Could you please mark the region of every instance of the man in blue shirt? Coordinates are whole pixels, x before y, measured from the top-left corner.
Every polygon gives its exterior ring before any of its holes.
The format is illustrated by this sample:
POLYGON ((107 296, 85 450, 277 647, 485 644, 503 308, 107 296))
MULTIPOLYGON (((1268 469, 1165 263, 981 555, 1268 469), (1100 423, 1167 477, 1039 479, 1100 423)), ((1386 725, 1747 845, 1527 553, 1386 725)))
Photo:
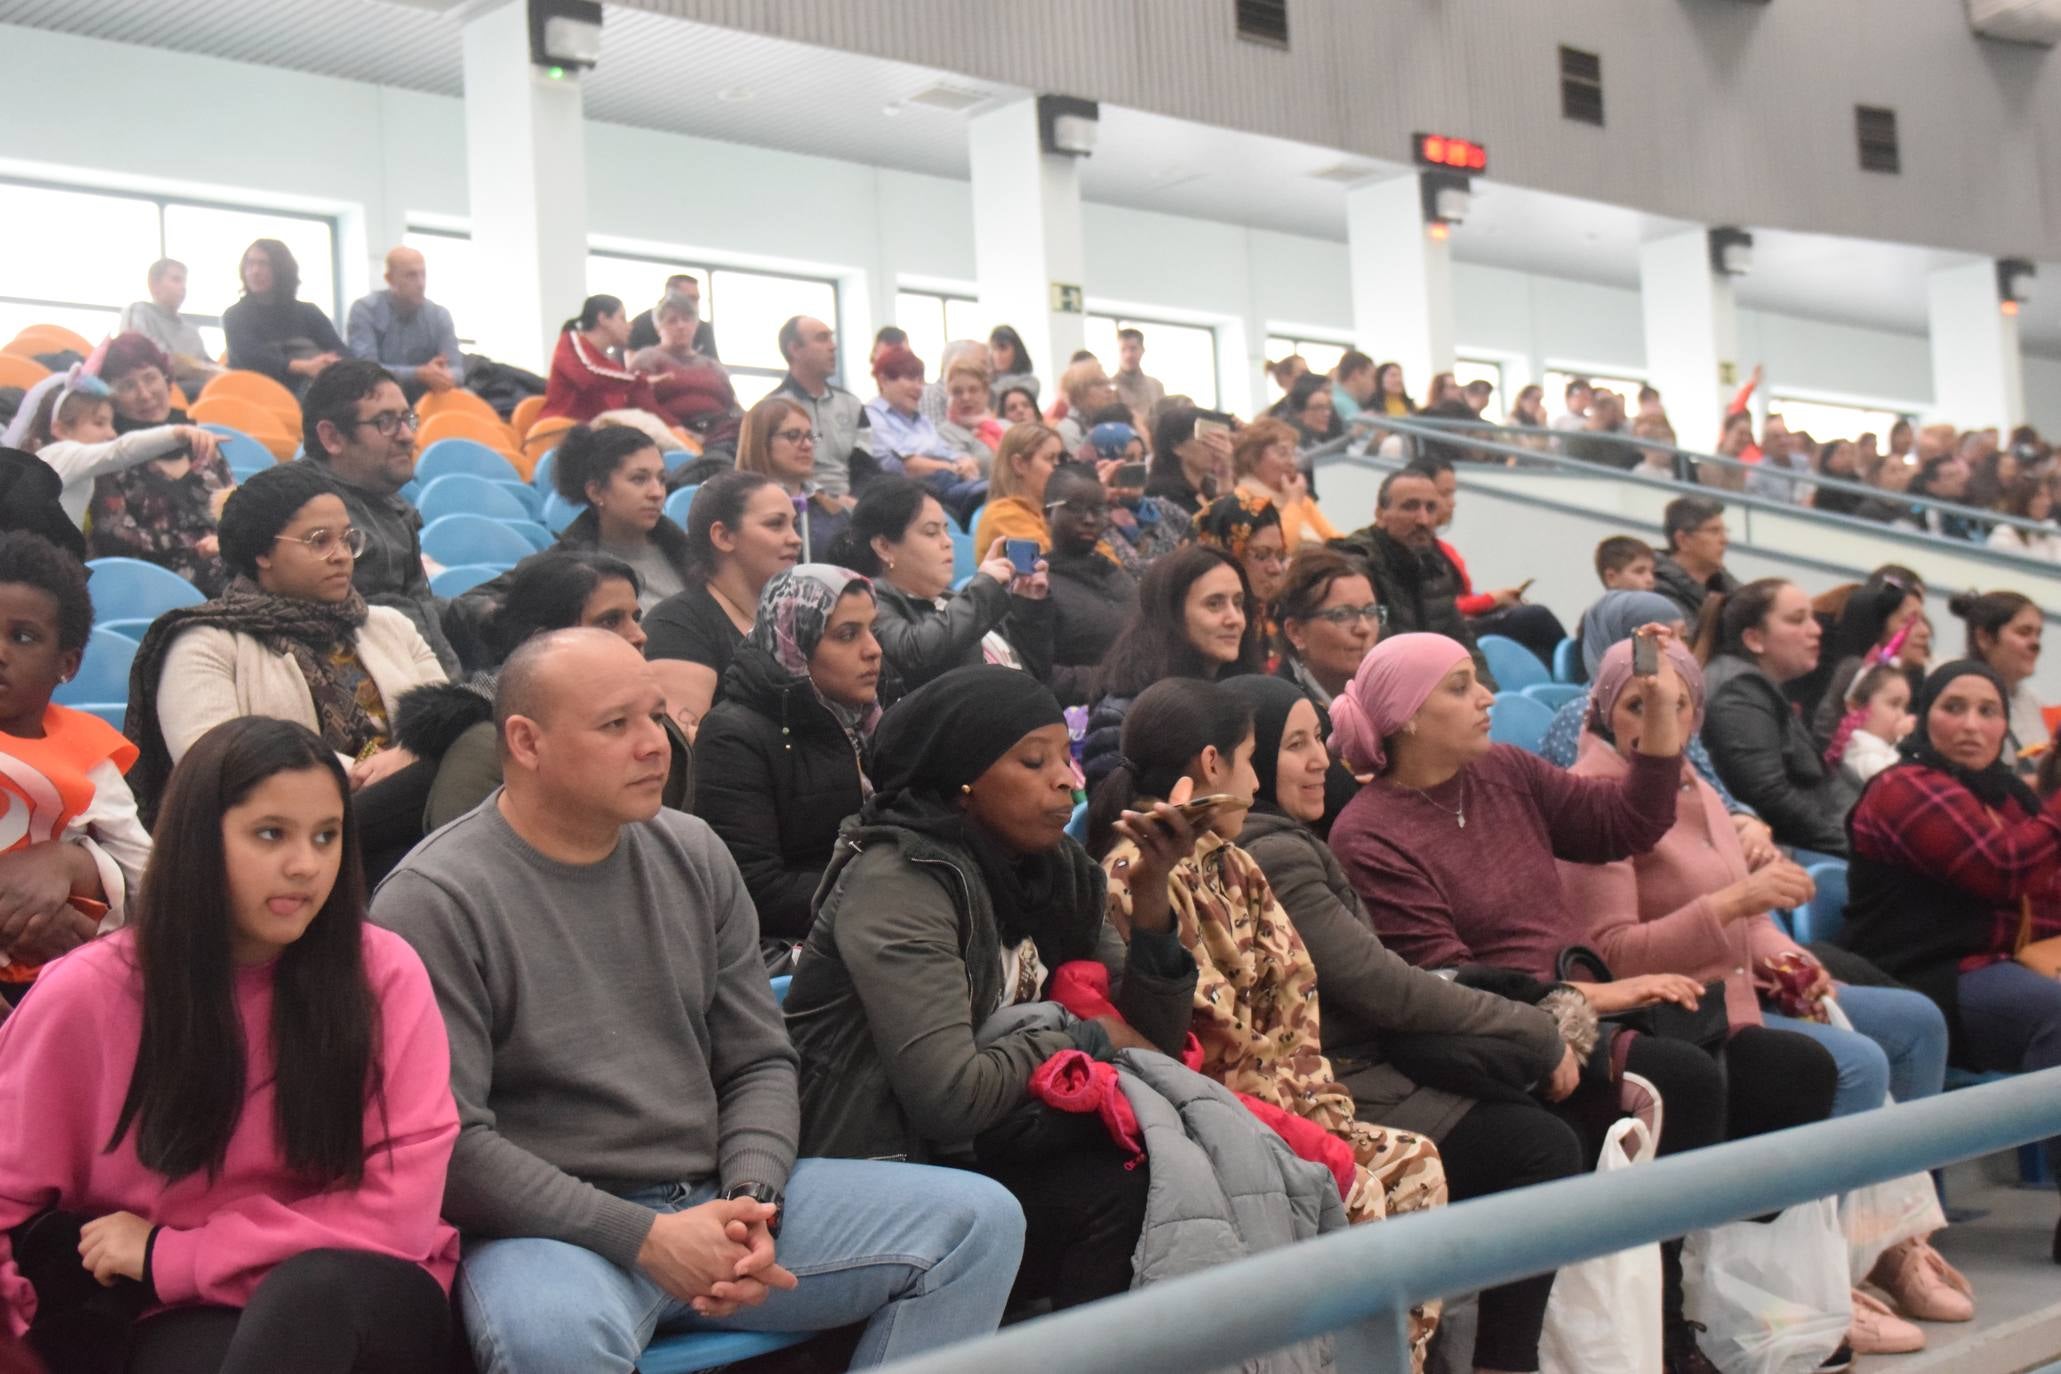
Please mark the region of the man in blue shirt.
POLYGON ((370 293, 350 306, 346 342, 352 356, 381 364, 396 377, 410 403, 427 392, 441 392, 464 385, 463 361, 450 311, 426 298, 426 263, 421 253, 408 247, 394 247, 385 258, 386 289, 370 293))

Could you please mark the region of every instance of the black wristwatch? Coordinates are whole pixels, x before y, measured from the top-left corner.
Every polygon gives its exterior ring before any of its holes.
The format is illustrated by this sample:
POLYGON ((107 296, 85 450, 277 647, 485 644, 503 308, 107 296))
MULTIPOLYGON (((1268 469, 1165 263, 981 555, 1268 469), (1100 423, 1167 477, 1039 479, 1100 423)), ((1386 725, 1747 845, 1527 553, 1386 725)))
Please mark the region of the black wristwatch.
POLYGON ((726 1200, 745 1198, 771 1206, 776 1210, 768 1223, 769 1234, 778 1239, 784 1215, 784 1195, 780 1190, 769 1185, 747 1180, 732 1184, 723 1195, 726 1200))

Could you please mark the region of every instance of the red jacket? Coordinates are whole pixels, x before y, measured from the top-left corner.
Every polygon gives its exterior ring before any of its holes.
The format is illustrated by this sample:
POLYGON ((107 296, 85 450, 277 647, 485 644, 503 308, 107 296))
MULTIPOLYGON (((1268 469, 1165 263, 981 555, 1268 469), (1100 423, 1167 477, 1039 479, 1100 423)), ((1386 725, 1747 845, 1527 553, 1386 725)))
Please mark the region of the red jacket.
POLYGON ((655 410, 649 378, 623 368, 595 349, 576 328, 563 331, 554 353, 547 381, 545 400, 537 418, 566 417, 585 424, 606 411, 625 408, 655 410))

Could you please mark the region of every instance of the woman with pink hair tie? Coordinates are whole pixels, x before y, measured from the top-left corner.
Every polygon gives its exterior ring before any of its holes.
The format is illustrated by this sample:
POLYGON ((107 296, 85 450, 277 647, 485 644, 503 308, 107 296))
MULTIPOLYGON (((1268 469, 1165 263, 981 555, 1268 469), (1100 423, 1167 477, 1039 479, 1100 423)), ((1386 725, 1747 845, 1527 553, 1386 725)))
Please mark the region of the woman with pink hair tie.
MULTIPOLYGON (((1491 692, 1480 682, 1466 646, 1444 636, 1408 633, 1380 641, 1332 705, 1332 750, 1368 781, 1342 811, 1331 832, 1331 845, 1385 945, 1420 968, 1456 969, 1463 980, 1518 974, 1548 982, 1558 980, 1562 951, 1586 942, 1589 921, 1566 900, 1555 860, 1605 864, 1645 853, 1673 827, 1681 778, 1680 676, 1666 651, 1632 689, 1645 704, 1645 725, 1623 777, 1578 778, 1523 750, 1490 741, 1491 692)), ((1609 1085, 1628 1073, 1657 1088, 1666 1105, 1659 1152, 1669 1154, 1826 1117, 1837 1080, 1830 1053, 1803 1036, 1756 1027, 1725 1042, 1727 1075, 1704 1047, 1689 1040, 1620 1032, 1593 1058, 1576 1101, 1602 1109, 1575 1113, 1594 1153, 1618 1103, 1609 1085), (1728 1078, 1755 1090, 1727 1093, 1728 1078)), ((1701 982, 1673 973, 1573 984, 1602 1016, 1668 1003, 1694 1010, 1706 994, 1701 982)), ((1684 1316, 1679 1241, 1663 1243, 1666 1371, 1711 1371, 1684 1316)), ((1660 625, 1641 629, 1665 651, 1674 636, 1660 625)))

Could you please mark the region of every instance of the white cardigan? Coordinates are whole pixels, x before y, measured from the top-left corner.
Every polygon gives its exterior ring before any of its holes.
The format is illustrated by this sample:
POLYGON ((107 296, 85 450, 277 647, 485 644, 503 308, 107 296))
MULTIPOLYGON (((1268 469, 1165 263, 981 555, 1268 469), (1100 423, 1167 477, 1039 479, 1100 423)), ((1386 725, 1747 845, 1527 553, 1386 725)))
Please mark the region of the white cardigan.
MULTIPOLYGON (((273 652, 255 637, 213 626, 196 626, 179 634, 166 654, 158 686, 157 707, 159 723, 170 758, 175 765, 194 741, 215 725, 244 715, 260 715, 297 722, 320 733, 312 692, 292 656, 273 652)), ((446 675, 430 647, 401 612, 373 605, 354 642, 360 659, 391 716, 401 695, 417 685, 446 682, 446 675)), ((338 755, 347 769, 355 760, 338 755)))
POLYGON ((57 472, 64 484, 59 502, 74 524, 83 524, 97 477, 123 471, 178 452, 186 445, 176 426, 162 425, 123 434, 110 441, 89 444, 66 440, 53 440, 36 451, 36 456, 57 472))

